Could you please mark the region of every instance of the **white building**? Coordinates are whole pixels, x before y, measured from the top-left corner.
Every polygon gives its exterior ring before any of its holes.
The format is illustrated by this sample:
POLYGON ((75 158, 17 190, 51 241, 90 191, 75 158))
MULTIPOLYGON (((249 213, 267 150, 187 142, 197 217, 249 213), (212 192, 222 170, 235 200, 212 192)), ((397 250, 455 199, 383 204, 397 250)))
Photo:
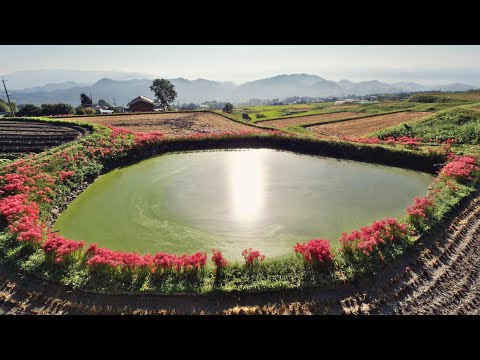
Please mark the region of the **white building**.
POLYGON ((99 113, 103 115, 106 114, 111 114, 115 111, 114 110, 110 110, 101 108, 97 110, 99 111, 99 113))

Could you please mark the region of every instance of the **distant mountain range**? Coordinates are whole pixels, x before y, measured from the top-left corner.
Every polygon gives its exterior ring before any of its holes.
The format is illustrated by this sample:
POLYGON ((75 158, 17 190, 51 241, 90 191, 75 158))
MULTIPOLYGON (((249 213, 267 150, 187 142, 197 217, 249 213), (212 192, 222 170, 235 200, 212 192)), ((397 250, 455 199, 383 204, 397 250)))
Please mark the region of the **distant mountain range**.
POLYGON ((5 78, 9 80, 8 85, 10 89, 15 90, 37 87, 41 87, 47 84, 63 84, 66 82, 73 82, 85 85, 91 85, 100 79, 104 78, 108 78, 116 80, 149 79, 157 78, 154 75, 142 73, 114 71, 100 71, 78 70, 48 69, 46 70, 33 70, 19 71, 8 74, 4 74, 5 78))
MULTIPOLYGON (((221 101, 230 101, 236 103, 253 99, 281 99, 294 96, 326 97, 330 96, 345 97, 356 95, 361 96, 373 94, 428 91, 432 90, 451 91, 464 91, 478 88, 474 86, 456 83, 439 86, 425 86, 412 82, 401 82, 390 84, 374 80, 370 81, 354 82, 348 80, 330 81, 315 75, 301 74, 281 75, 249 82, 239 85, 229 82, 212 81, 203 79, 189 80, 181 78, 169 79, 175 86, 179 103, 192 102, 197 103, 214 100, 221 101)), ((59 74, 52 70, 49 77, 44 74, 34 72, 17 72, 6 76, 12 86, 12 97, 19 104, 67 103, 73 105, 79 105, 81 93, 91 94, 94 101, 102 99, 113 104, 113 97, 117 105, 124 105, 137 96, 142 95, 153 98, 153 93, 149 90, 152 80, 155 76, 147 74, 112 72, 81 72, 63 71, 59 74), (69 81, 48 83, 41 85, 41 79, 66 79, 67 75, 71 76, 69 81), (29 83, 28 88, 18 89, 18 83, 27 84, 27 76, 32 76, 33 80, 29 83), (100 80, 92 82, 93 77, 101 73, 110 77, 103 76, 100 80)))

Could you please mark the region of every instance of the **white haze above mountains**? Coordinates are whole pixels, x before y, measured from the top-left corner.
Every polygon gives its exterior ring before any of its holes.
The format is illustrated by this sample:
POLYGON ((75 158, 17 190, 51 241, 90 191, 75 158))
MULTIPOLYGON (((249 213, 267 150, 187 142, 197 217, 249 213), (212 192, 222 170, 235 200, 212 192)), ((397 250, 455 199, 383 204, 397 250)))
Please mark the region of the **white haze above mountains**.
MULTIPOLYGON (((181 78, 168 79, 174 84, 178 94, 178 102, 183 103, 200 103, 206 101, 228 101, 236 103, 247 101, 251 99, 281 99, 294 96, 326 97, 331 96, 340 97, 352 95, 362 96, 372 94, 410 92, 434 90, 451 91, 463 91, 476 88, 475 86, 456 83, 426 86, 411 82, 399 82, 391 84, 374 80, 370 81, 354 82, 348 80, 330 81, 316 75, 300 74, 278 75, 278 76, 252 81, 239 85, 229 82, 212 81, 203 79, 189 80, 181 78)), ((153 94, 149 89, 153 79, 159 76, 137 73, 94 71, 48 70, 37 70, 35 71, 21 71, 5 75, 13 100, 20 104, 67 103, 73 105, 79 105, 81 93, 92 94, 93 100, 103 99, 113 104, 113 97, 117 105, 124 105, 137 96, 142 95, 153 98, 153 94)))

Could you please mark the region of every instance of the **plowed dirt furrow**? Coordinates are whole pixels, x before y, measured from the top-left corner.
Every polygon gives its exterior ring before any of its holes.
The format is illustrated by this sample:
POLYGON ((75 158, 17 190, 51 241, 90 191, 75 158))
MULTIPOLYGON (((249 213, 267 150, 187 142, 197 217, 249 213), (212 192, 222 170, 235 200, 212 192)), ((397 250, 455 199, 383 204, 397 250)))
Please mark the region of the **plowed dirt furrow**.
POLYGON ((74 125, 62 125, 44 122, 4 120, 0 120, 0 153, 7 154, 17 154, 33 152, 41 152, 48 148, 60 145, 80 138, 90 133, 89 129, 74 125))

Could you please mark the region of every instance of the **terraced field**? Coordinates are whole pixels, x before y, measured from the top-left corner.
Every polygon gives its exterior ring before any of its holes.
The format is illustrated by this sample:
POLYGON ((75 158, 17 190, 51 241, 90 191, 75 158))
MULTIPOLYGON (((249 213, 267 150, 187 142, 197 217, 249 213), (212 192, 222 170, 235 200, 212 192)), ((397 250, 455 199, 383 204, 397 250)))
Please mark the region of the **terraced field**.
MULTIPOLYGON (((217 133, 229 131, 237 133, 243 131, 261 131, 263 130, 231 120, 220 115, 209 112, 189 112, 179 113, 147 114, 123 115, 108 116, 108 115, 78 118, 79 120, 93 123, 101 125, 107 125, 124 128, 136 132, 146 132, 159 131, 171 136, 180 136, 198 132, 203 133, 217 133)), ((65 118, 70 121, 77 119, 77 118, 65 118)))
POLYGON ((429 112, 420 112, 406 111, 383 115, 376 115, 359 119, 352 120, 313 126, 307 128, 319 135, 326 136, 334 136, 338 137, 347 136, 363 136, 394 125, 415 121, 433 114, 429 112))
POLYGON ((91 132, 87 129, 79 126, 66 125, 62 125, 23 120, 14 120, 0 119, 0 152, 3 157, 9 157, 24 153, 37 153, 52 147, 60 145, 80 138, 91 132))
POLYGON ((413 250, 380 274, 359 283, 328 290, 315 289, 257 294, 253 293, 233 296, 166 296, 144 295, 140 296, 88 294, 63 288, 55 284, 43 283, 26 277, 22 278, 0 263, 0 314, 209 314, 480 314, 480 264, 478 260, 480 253, 480 193, 473 195, 439 228, 429 236, 422 239, 413 250))
POLYGON ((267 127, 283 128, 291 126, 299 126, 304 125, 313 124, 335 120, 366 116, 365 114, 345 111, 346 112, 340 112, 324 114, 297 117, 282 119, 271 120, 258 122, 255 125, 267 127))

